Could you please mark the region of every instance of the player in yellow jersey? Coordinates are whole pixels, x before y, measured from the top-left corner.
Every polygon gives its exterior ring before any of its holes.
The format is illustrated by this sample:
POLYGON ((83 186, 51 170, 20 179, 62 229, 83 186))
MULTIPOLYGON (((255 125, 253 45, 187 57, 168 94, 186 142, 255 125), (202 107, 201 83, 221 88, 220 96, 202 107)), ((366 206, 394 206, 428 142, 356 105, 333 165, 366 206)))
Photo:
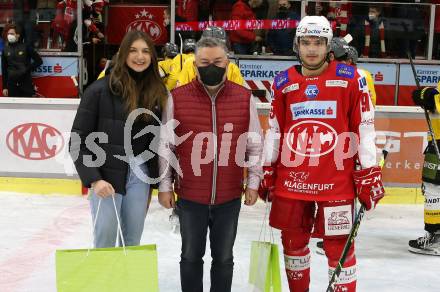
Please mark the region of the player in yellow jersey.
MULTIPOLYGON (((176 87, 189 83, 195 79, 197 75, 196 71, 196 67, 194 63, 195 57, 188 57, 184 64, 183 68, 178 77, 178 81, 176 87)), ((227 69, 227 80, 231 81, 240 85, 244 85, 244 80, 239 69, 237 65, 231 62, 229 62, 227 69)), ((211 37, 219 39, 225 42, 227 42, 225 30, 221 27, 211 26, 203 31, 202 37, 211 37)))
MULTIPOLYGON (((439 160, 436 153, 432 139, 428 136, 429 142, 424 154, 425 156, 422 174, 422 191, 425 197, 424 210, 424 223, 425 235, 414 240, 409 240, 409 251, 420 254, 435 255, 440 255, 440 179, 439 160)), ((435 114, 440 114, 440 82, 437 88, 427 87, 413 91, 412 98, 416 105, 418 105, 435 114)), ((432 129, 437 144, 440 148, 440 118, 432 118, 432 129)))
POLYGON ((182 71, 183 66, 187 59, 194 56, 195 46, 196 48, 196 43, 195 39, 186 39, 183 43, 182 49, 183 53, 182 54, 178 54, 177 56, 173 58, 172 64, 172 68, 166 84, 165 84, 168 90, 172 89, 176 86, 180 72, 182 71))
POLYGON ((167 83, 167 81, 172 69, 173 59, 175 57, 179 54, 179 51, 177 45, 173 43, 167 42, 164 46, 162 50, 162 55, 163 53, 164 60, 158 62, 159 68, 159 72, 165 84, 167 83))

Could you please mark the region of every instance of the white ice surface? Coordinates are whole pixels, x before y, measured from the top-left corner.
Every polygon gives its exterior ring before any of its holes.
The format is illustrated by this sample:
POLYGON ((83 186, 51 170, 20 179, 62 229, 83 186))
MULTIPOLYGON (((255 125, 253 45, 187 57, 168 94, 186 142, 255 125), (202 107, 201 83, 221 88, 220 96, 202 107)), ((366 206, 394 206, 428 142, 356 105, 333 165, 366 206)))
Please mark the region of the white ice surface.
MULTIPOLYGON (((74 196, 64 196, 26 195, 7 193, 0 193, 0 292, 56 292, 54 254, 56 249, 88 248, 91 238, 91 223, 88 202, 84 197, 74 196)), ((358 278, 358 291, 376 291, 399 292, 406 291, 429 292, 440 291, 440 257, 417 255, 407 252, 407 241, 423 234, 423 205, 379 205, 375 211, 365 217, 360 228, 357 244, 358 278)), ((170 211, 160 207, 154 197, 146 220, 142 243, 156 243, 158 248, 160 290, 167 292, 180 291, 179 272, 180 236, 171 232, 171 226, 168 220, 170 211)), ((243 206, 240 217, 237 237, 234 250, 235 262, 233 285, 232 291, 252 291, 252 287, 247 284, 251 240, 257 240, 264 213, 264 204, 260 202, 251 207, 243 206)), ((327 284, 327 269, 326 258, 315 253, 315 239, 311 243, 312 254, 311 291, 325 291, 327 284)), ((205 291, 209 291, 210 252, 208 247, 205 258, 205 291)), ((284 273, 282 253, 280 256, 282 271, 283 291, 288 291, 287 281, 284 273)), ((275 231, 275 241, 280 244, 279 232, 275 231)))

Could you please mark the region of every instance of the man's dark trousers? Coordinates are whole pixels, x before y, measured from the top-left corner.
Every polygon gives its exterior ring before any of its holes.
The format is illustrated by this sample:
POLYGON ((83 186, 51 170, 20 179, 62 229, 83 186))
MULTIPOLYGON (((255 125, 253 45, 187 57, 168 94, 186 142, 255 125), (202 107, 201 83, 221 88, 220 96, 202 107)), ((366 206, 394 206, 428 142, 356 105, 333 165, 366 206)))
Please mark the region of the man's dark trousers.
POLYGON ((211 292, 227 292, 231 290, 233 271, 233 246, 235 241, 239 214, 241 206, 241 199, 239 198, 222 204, 216 205, 205 205, 182 199, 177 202, 178 211, 180 223, 180 229, 182 240, 182 249, 180 267, 180 271, 182 292, 203 292, 203 257, 205 253, 207 230, 210 229, 210 241, 212 261, 211 270, 211 292))

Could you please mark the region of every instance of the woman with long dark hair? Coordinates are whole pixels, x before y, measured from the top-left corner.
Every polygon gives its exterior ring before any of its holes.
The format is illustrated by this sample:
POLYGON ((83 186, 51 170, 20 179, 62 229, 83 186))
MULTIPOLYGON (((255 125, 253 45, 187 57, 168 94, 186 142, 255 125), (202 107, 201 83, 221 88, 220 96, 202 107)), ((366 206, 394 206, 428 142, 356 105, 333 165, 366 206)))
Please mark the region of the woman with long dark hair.
POLYGON ((157 183, 154 179, 158 177, 157 146, 161 112, 168 94, 159 74, 156 55, 153 42, 144 32, 130 31, 124 36, 110 74, 96 81, 88 87, 82 98, 73 124, 70 145, 70 152, 83 184, 91 189, 90 202, 94 225, 95 247, 113 247, 116 243, 118 222, 120 218, 121 231, 126 245, 139 245, 143 229, 151 191, 151 183, 157 183))

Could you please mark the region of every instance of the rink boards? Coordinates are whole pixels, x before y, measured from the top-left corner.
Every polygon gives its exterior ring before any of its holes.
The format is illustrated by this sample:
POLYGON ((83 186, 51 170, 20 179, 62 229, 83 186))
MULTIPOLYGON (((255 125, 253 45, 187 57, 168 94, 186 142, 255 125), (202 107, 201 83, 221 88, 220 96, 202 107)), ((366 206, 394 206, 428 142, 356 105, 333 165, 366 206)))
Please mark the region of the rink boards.
MULTIPOLYGON (((0 191, 7 191, 31 193, 56 193, 81 194, 81 185, 68 151, 68 145, 72 123, 79 103, 79 99, 29 99, 1 98, 0 103, 0 162, 0 191)), ((423 113, 419 108, 411 107, 377 106, 375 120, 377 134, 376 145, 379 154, 386 141, 391 140, 389 155, 384 167, 383 177, 386 186, 394 188, 389 191, 391 201, 399 203, 408 203, 420 201, 419 187, 423 157, 422 153, 427 143, 427 128, 423 113)), ((270 107, 269 103, 257 103, 263 130, 267 128, 267 117, 270 107)))

